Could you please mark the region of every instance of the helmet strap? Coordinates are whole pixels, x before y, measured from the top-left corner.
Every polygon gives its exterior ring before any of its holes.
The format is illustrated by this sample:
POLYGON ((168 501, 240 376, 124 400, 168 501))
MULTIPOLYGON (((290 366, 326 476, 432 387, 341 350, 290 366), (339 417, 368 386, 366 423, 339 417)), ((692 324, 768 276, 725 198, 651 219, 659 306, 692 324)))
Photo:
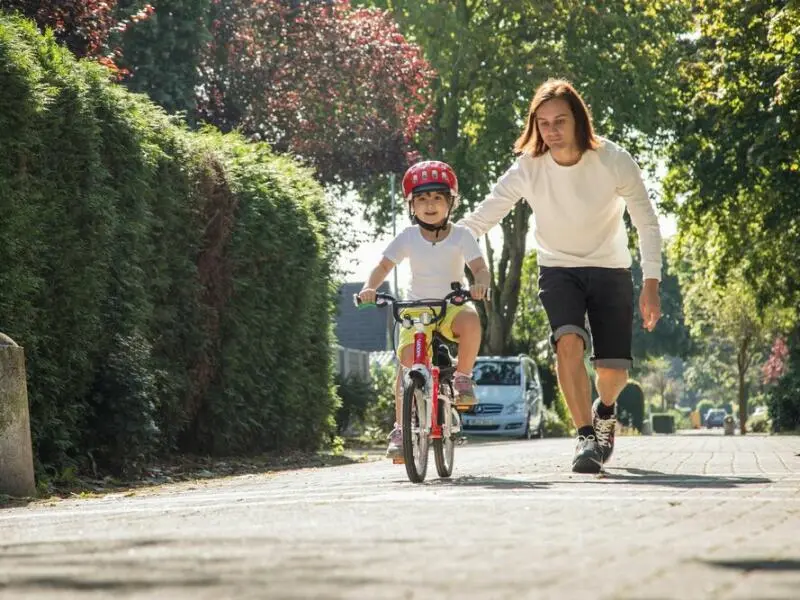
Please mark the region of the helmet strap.
POLYGON ((435 232, 437 240, 440 232, 447 229, 449 222, 449 218, 452 210, 453 202, 451 201, 449 205, 447 214, 441 223, 437 225, 426 223, 419 219, 418 219, 416 215, 412 213, 410 214, 412 222, 418 225, 425 230, 435 232))

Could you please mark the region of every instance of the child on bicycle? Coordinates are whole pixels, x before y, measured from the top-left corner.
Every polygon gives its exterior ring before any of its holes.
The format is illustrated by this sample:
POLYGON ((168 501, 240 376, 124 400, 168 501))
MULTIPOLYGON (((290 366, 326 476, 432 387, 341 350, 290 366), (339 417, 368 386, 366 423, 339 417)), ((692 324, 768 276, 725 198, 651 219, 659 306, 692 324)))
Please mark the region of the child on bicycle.
MULTIPOLYGON (((375 303, 376 290, 395 266, 408 257, 410 263, 411 281, 410 300, 443 299, 451 290, 451 282, 463 281, 465 263, 469 267, 475 282, 469 287, 472 298, 479 301, 484 298, 490 282, 490 274, 477 242, 468 229, 450 222, 450 214, 458 205, 458 182, 455 172, 448 164, 438 161, 424 161, 411 166, 404 175, 402 187, 413 225, 401 232, 387 247, 379 264, 374 268, 359 295, 361 302, 375 303)), ((429 341, 434 328, 447 339, 458 344, 458 364, 453 383, 456 395, 456 406, 469 407, 477 403, 471 372, 481 343, 480 320, 475 309, 468 303, 461 306, 448 305, 445 318, 429 328, 427 332, 429 341)), ((402 381, 398 375, 396 390, 396 421, 386 454, 390 458, 402 457, 402 432, 400 427, 402 406, 402 381)), ((402 328, 400 335, 397 352, 401 364, 409 369, 413 365, 413 330, 402 328)))

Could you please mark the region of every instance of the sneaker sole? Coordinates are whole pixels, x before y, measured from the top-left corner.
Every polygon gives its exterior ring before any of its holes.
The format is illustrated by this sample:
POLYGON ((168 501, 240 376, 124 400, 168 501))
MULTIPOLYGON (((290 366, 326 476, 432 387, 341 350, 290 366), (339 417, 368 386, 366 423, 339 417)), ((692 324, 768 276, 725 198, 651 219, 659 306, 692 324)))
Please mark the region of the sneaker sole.
POLYGON ((594 459, 582 457, 573 462, 572 468, 573 472, 587 474, 596 474, 601 472, 602 468, 602 463, 594 459))

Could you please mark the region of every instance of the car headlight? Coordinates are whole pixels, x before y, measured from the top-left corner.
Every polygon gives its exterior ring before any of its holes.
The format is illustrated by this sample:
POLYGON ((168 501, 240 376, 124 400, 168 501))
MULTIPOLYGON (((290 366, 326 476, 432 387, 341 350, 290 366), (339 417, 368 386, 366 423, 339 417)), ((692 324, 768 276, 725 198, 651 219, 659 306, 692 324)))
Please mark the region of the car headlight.
POLYGON ((523 412, 524 408, 524 404, 521 402, 516 402, 507 406, 505 410, 505 414, 519 414, 523 412))

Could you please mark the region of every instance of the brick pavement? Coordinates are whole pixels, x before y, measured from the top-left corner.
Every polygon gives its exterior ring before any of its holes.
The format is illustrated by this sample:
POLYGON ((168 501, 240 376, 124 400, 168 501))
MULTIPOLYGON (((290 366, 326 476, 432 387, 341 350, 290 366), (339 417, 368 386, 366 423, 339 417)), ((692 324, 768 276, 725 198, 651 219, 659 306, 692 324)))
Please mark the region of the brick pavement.
POLYGON ((541 598, 664 599, 668 598, 753 599, 800 599, 800 437, 733 436, 702 432, 685 435, 619 438, 614 458, 602 477, 569 473, 572 440, 538 440, 459 446, 453 480, 437 480, 432 459, 426 484, 408 484, 402 468, 383 460, 341 467, 239 477, 90 500, 76 500, 0 511, 0 598, 398 598, 541 598))

